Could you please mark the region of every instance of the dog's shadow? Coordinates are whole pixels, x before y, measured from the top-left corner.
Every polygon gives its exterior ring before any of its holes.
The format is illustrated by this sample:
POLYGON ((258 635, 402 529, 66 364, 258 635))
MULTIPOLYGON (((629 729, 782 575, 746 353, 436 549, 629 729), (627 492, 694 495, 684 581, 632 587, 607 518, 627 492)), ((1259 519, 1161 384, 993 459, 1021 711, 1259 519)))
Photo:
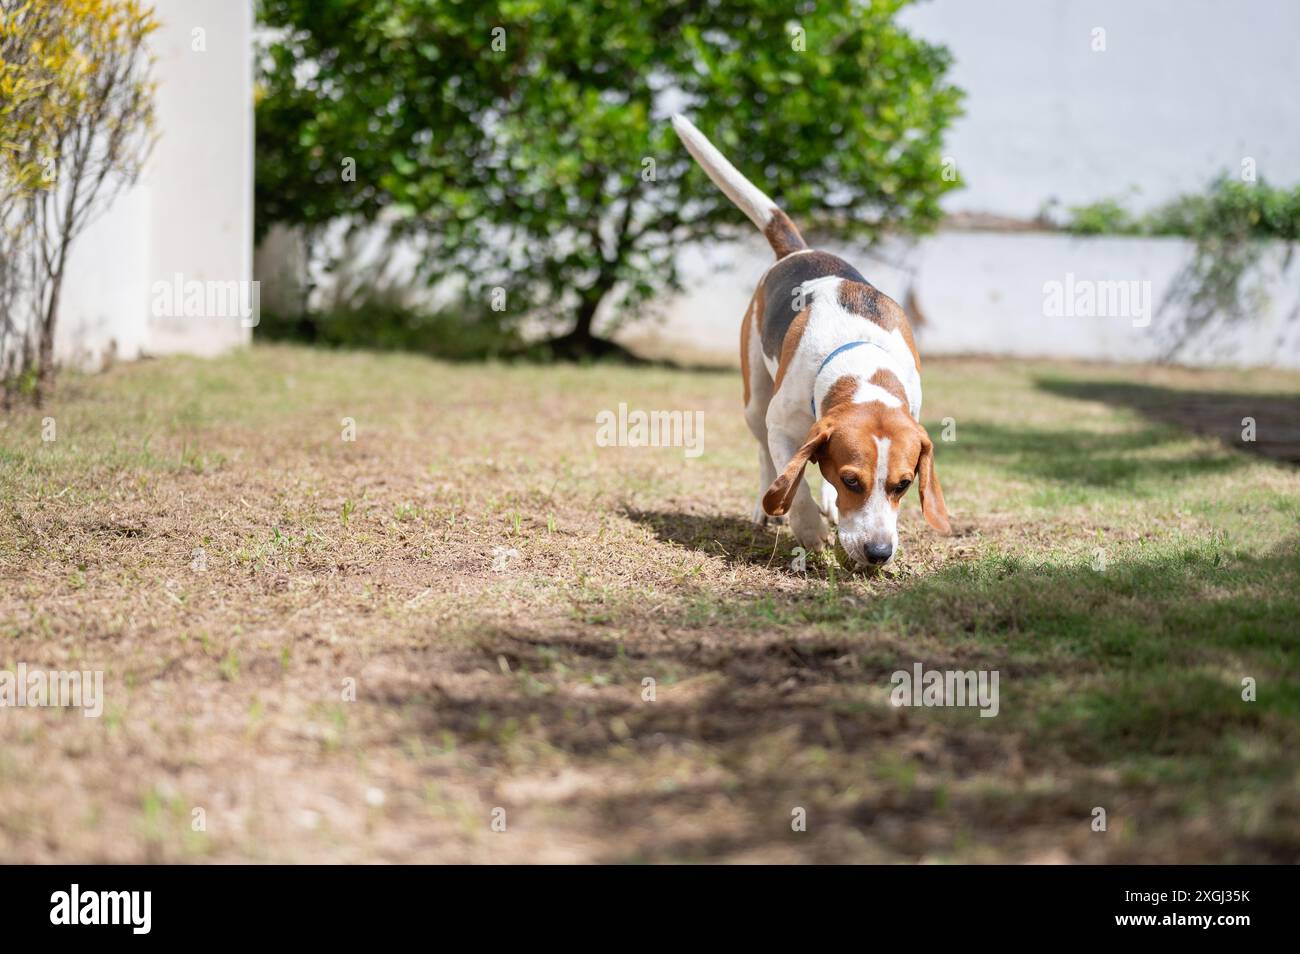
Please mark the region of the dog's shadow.
POLYGON ((784 562, 784 556, 793 548, 793 539, 787 534, 779 534, 776 526, 761 527, 738 516, 686 513, 678 511, 652 510, 625 507, 622 512, 627 518, 652 530, 659 540, 720 558, 730 564, 773 565, 784 562))
POLYGON ((761 527, 742 517, 726 515, 685 513, 677 511, 645 510, 624 506, 620 512, 623 516, 652 530, 660 541, 722 559, 726 564, 760 566, 786 573, 793 567, 792 557, 799 561, 798 575, 807 580, 831 580, 850 575, 871 578, 879 575, 878 568, 858 568, 847 564, 838 545, 832 549, 811 553, 804 552, 791 533, 785 520, 761 527))

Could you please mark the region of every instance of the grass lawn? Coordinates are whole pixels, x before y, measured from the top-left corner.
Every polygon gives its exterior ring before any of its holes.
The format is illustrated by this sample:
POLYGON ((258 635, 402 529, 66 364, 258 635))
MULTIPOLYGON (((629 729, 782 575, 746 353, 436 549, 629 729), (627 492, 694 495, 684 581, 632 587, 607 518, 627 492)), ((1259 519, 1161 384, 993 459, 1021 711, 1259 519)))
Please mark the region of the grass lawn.
POLYGON ((259 347, 218 360, 165 359, 64 380, 51 406, 0 418, 0 667, 104 670, 103 717, 57 708, 0 709, 0 859, 7 861, 1002 861, 1153 862, 1300 861, 1300 473, 1288 459, 1300 413, 1300 376, 969 360, 927 363, 925 422, 936 439, 950 416, 957 440, 938 443, 937 465, 954 523, 951 538, 931 533, 910 493, 900 520, 901 556, 885 575, 850 574, 824 559, 794 573, 789 532, 749 525, 758 480, 736 372, 447 365, 415 357, 259 347), (619 406, 704 411, 704 452, 596 446, 596 414, 619 406), (1000 710, 892 707, 890 674, 920 661, 927 669, 998 670, 1000 710), (1241 444, 1241 417, 1257 418, 1258 443, 1241 444), (1244 678, 1255 679, 1257 700, 1242 701, 1244 678), (55 441, 42 441, 43 418, 54 418, 55 441))

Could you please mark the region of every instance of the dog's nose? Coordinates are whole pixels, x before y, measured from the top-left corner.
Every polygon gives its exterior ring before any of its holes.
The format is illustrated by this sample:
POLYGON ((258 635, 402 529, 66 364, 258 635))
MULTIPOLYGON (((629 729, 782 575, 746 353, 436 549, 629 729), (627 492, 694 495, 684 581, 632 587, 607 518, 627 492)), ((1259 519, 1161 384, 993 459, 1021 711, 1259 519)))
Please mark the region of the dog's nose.
POLYGON ((880 565, 886 563, 891 557, 893 552, 893 548, 892 544, 888 542, 882 543, 870 543, 865 546, 865 556, 868 562, 874 565, 880 565))

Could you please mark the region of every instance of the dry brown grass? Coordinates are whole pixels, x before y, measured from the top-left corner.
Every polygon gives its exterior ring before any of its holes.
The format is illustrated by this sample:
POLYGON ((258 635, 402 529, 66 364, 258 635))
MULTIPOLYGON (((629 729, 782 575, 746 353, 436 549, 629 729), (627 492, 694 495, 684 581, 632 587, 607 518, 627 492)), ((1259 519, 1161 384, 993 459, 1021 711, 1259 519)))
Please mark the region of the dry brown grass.
POLYGON ((1096 385, 1139 379, 1157 389, 1232 389, 1274 414, 1300 391, 1297 377, 974 361, 933 362, 927 369, 927 424, 955 416, 959 439, 938 455, 956 534, 936 538, 906 503, 900 564, 888 577, 855 576, 814 561, 806 578, 789 570, 791 538, 747 525, 757 481, 734 374, 643 369, 450 366, 410 357, 323 353, 277 346, 213 361, 161 360, 67 381, 51 408, 0 420, 0 666, 104 670, 107 700, 102 719, 60 709, 0 709, 0 858, 11 861, 1019 861, 1296 860, 1298 702, 1295 620, 1297 472, 1147 418, 1096 385), (918 660, 933 668, 1000 668, 1003 715, 982 721, 970 710, 897 710, 888 704, 889 674, 918 660), (705 454, 595 446, 595 413, 618 406, 705 411, 705 454), (1241 674, 1260 679, 1260 703, 1239 702, 1241 674), (1091 832, 1091 809, 1108 807, 1109 832, 1091 832), (808 809, 808 832, 791 832, 793 808, 808 809), (504 570, 492 569, 497 547, 519 551, 504 570), (41 416, 55 418, 57 441, 41 442, 41 416), (356 442, 341 440, 343 417, 356 420, 356 442), (507 831, 491 829, 493 809, 506 810, 507 831), (1091 382, 1088 394, 1069 393, 1059 382, 1091 382), (194 808, 206 812, 206 831, 191 830, 194 808), (656 701, 642 701, 644 679, 656 680, 656 701), (1090 569, 1099 546, 1111 569, 1090 569))

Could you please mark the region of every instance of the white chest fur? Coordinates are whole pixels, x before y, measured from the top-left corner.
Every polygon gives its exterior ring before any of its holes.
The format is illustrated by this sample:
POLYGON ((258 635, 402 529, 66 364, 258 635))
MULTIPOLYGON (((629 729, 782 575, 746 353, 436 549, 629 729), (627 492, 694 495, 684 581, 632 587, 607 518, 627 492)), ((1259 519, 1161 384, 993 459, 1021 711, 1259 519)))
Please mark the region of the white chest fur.
MULTIPOLYGON (((891 372, 902 384, 911 416, 919 422, 922 402, 920 377, 910 349, 899 330, 887 331, 871 321, 846 310, 839 302, 840 278, 828 277, 805 282, 801 287, 812 307, 800 341, 777 396, 789 413, 802 404, 803 414, 812 417, 811 398, 819 410, 827 392, 839 378, 850 374, 859 381, 854 402, 880 401, 888 406, 898 406, 898 398, 869 380, 881 370, 891 372), (866 343, 836 353, 837 349, 854 342, 866 343)), ((768 367, 775 374, 774 360, 768 367)))

